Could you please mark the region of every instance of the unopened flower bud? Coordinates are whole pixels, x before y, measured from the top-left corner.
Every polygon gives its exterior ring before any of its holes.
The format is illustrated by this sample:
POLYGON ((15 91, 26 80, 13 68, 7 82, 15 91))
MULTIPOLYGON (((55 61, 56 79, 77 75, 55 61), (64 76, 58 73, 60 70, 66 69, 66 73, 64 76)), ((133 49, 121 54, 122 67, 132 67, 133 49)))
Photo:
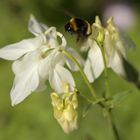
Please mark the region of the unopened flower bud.
POLYGON ((99 44, 103 44, 105 37, 104 29, 102 28, 99 32, 97 37, 97 41, 99 44))

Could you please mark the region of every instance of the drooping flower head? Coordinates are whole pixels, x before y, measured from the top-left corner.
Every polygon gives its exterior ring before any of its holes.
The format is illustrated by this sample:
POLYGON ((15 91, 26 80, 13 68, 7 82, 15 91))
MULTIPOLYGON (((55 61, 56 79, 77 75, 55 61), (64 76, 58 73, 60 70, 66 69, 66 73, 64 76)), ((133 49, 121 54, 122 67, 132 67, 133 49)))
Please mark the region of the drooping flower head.
POLYGON ((52 104, 54 111, 54 116, 55 118, 61 126, 65 133, 69 133, 74 130, 77 129, 77 122, 78 114, 76 110, 78 106, 77 95, 76 90, 72 91, 70 91, 69 86, 70 85, 66 84, 64 86, 64 93, 62 95, 58 95, 58 94, 54 92, 51 94, 52 104))
POLYGON ((126 77, 126 74, 125 69, 123 63, 123 59, 126 59, 126 48, 119 30, 114 23, 112 16, 107 22, 107 26, 105 27, 103 27, 99 18, 100 17, 96 17, 95 19, 95 23, 92 24, 92 33, 88 38, 86 42, 84 42, 83 47, 85 48, 89 48, 88 55, 87 59, 85 64, 84 71, 88 78, 90 82, 92 82, 97 78, 100 76, 104 69, 104 65, 102 53, 100 47, 104 47, 105 51, 105 56, 107 63, 107 67, 111 68, 119 75, 123 77, 126 77))

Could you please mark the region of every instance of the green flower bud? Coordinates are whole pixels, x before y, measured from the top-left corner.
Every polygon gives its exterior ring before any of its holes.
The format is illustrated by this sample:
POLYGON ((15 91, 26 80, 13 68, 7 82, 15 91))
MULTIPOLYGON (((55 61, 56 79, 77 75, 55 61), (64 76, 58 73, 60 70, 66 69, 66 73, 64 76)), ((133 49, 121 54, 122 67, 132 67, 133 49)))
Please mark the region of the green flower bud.
POLYGON ((103 44, 105 37, 104 29, 102 28, 99 32, 97 38, 98 39, 96 39, 99 44, 103 44))

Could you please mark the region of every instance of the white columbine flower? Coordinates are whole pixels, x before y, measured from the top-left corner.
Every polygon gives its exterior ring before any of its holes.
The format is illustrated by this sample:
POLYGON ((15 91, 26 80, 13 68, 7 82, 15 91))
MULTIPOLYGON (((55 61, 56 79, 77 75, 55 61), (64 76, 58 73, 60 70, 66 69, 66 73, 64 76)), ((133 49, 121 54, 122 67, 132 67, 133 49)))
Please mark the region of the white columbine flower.
MULTIPOLYGON (((49 28, 45 25, 37 22, 35 18, 32 15, 29 21, 29 31, 33 33, 35 37, 30 39, 26 39, 14 44, 8 45, 3 48, 0 49, 0 58, 2 58, 8 60, 13 60, 14 62, 12 67, 15 75, 14 83, 10 94, 11 96, 12 105, 16 105, 22 101, 34 91, 43 90, 44 90, 46 86, 45 83, 46 80, 49 80, 51 87, 58 93, 62 93, 63 91, 63 87, 64 83, 68 83, 70 85, 70 89, 73 90, 75 86, 75 83, 73 78, 70 72, 65 68, 63 66, 66 62, 72 70, 77 68, 67 59, 64 56, 59 50, 62 49, 67 49, 66 46, 66 41, 64 37, 58 32, 57 32, 55 27, 51 27, 49 28), (58 38, 58 36, 61 40, 61 43, 59 43, 58 38)), ((75 53, 74 51, 73 56, 77 55, 76 51, 75 53)))
POLYGON ((85 65, 84 70, 84 71, 88 78, 90 82, 92 82, 97 78, 100 76, 104 69, 104 64, 102 55, 101 50, 99 45, 100 41, 104 41, 102 43, 105 51, 105 55, 107 63, 107 67, 111 68, 118 74, 123 77, 125 77, 125 71, 123 65, 123 59, 121 58, 126 58, 125 49, 123 42, 120 36, 120 34, 116 26, 114 25, 113 20, 111 17, 107 22, 107 27, 105 28, 103 27, 99 18, 100 17, 96 17, 95 23, 92 24, 92 33, 87 39, 84 43, 83 45, 84 51, 85 49, 88 50, 89 48, 88 55, 85 65), (98 41, 98 44, 97 42, 95 41, 98 41))

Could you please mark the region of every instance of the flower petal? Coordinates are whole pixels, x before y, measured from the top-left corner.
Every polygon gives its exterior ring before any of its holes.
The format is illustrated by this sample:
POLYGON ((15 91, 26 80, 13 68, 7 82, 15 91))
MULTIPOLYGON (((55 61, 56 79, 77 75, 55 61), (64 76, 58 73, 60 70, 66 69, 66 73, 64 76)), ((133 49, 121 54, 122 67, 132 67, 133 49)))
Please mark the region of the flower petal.
POLYGON ((126 76, 125 70, 123 64, 123 60, 119 53, 116 51, 115 50, 114 56, 110 62, 109 65, 117 74, 123 77, 127 77, 126 76))
POLYGON ((62 66, 58 64, 50 71, 49 77, 49 81, 51 86, 55 91, 59 93, 63 93, 65 89, 64 88, 66 87, 63 87, 67 84, 69 84, 70 91, 73 91, 75 86, 75 83, 71 73, 65 68, 62 66))
POLYGON ((29 21, 28 26, 28 30, 36 36, 37 36, 45 32, 48 28, 47 26, 38 22, 33 15, 31 15, 29 21))
POLYGON ((124 48, 123 44, 119 38, 119 36, 116 28, 114 27, 113 26, 113 31, 115 31, 111 34, 112 33, 107 30, 106 29, 106 33, 105 42, 104 42, 106 54, 108 58, 108 67, 110 67, 119 75, 123 77, 125 77, 126 76, 123 64, 123 59, 122 57, 126 58, 125 46, 124 48))
POLYGON ((26 53, 34 50, 39 47, 40 47, 41 43, 42 45, 43 39, 41 35, 40 37, 38 37, 30 39, 23 40, 17 43, 16 43, 9 45, 6 46, 0 49, 0 58, 2 58, 8 60, 15 60, 19 58, 26 53))
POLYGON ((13 86, 10 95, 11 93, 11 97, 12 105, 13 106, 21 102, 22 101, 34 91, 36 90, 39 84, 39 76, 38 72, 37 65, 34 65, 33 67, 26 70, 21 73, 17 74, 15 78, 13 86))
POLYGON ((93 76, 91 64, 89 60, 90 59, 87 59, 85 64, 84 71, 89 81, 89 82, 93 82, 94 81, 94 77, 93 76))
POLYGON ((41 60, 39 66, 39 73, 42 78, 44 78, 44 77, 48 78, 49 74, 49 71, 54 68, 55 65, 58 64, 64 64, 64 55, 63 57, 62 53, 58 52, 59 51, 55 49, 53 50, 49 53, 47 57, 41 60))
POLYGON ((22 57, 22 58, 19 59, 13 63, 12 68, 13 72, 16 74, 20 73, 26 70, 26 69, 30 69, 28 68, 32 69, 32 67, 35 67, 33 66, 40 62, 40 56, 41 58, 40 54, 41 56, 40 52, 41 54, 40 50, 36 50, 31 52, 30 52, 22 57))
POLYGON ((20 102, 26 98, 31 92, 35 90, 38 91, 43 91, 46 87, 45 83, 46 81, 46 77, 41 77, 39 73, 39 65, 41 61, 40 56, 41 54, 40 50, 36 50, 27 54, 23 57, 13 63, 13 70, 16 76, 14 83, 14 85, 12 91, 11 90, 12 105, 16 104, 20 102))
POLYGON ((50 27, 49 29, 48 27, 48 31, 47 29, 45 33, 46 37, 47 41, 48 41, 48 45, 52 48, 55 48, 59 47, 58 40, 57 39, 58 35, 57 37, 57 32, 55 27, 50 27))
POLYGON ((41 82, 38 88, 38 90, 44 90, 46 87, 45 82, 49 77, 49 71, 51 71, 54 67, 56 64, 63 64, 64 62, 64 58, 62 57, 64 57, 61 53, 56 50, 52 50, 48 55, 47 57, 43 59, 43 58, 40 60, 38 70, 39 68, 40 82, 41 82))
POLYGON ((39 77, 39 84, 36 90, 34 91, 39 92, 41 92, 45 90, 47 88, 46 83, 46 78, 39 77))
MULTIPOLYGON (((92 77, 88 79, 91 81, 95 79, 99 77, 103 71, 104 69, 104 65, 101 51, 99 47, 100 46, 97 46, 96 42, 94 42, 91 48, 88 53, 88 60, 86 61, 90 61, 85 63, 90 63, 92 70, 92 74, 94 78, 94 79, 92 79, 92 77)), ((87 65, 84 69, 84 70, 88 77, 90 76, 88 75, 91 75, 91 71, 90 74, 88 73, 90 70, 86 70, 88 66, 90 69, 89 64, 87 64, 87 65)))

